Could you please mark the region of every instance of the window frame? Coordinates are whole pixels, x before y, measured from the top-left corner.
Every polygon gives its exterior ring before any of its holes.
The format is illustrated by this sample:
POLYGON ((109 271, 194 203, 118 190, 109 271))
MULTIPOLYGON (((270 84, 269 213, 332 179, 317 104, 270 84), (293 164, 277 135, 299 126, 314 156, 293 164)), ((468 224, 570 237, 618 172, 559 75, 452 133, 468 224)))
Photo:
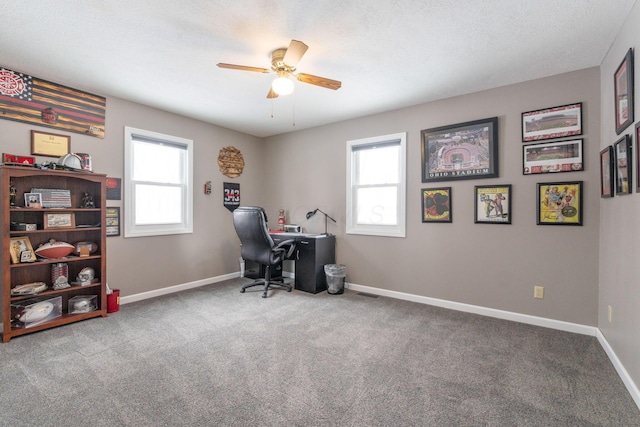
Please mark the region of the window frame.
POLYGON ((125 126, 124 131, 124 154, 125 166, 124 189, 124 204, 128 208, 124 210, 124 237, 142 237, 193 233, 193 140, 125 126), (134 223, 135 217, 135 194, 134 187, 136 183, 133 179, 133 143, 136 137, 151 142, 164 143, 180 147, 186 150, 183 167, 184 171, 183 181, 180 185, 183 189, 182 222, 173 224, 154 224, 138 225, 134 223))
MULTIPOLYGON (((346 234, 356 234, 389 237, 406 237, 406 148, 407 132, 391 134, 347 141, 347 187, 346 192, 347 196, 346 205, 346 234), (354 204, 356 200, 356 191, 357 187, 356 176, 357 169, 355 151, 360 150, 364 147, 396 142, 398 142, 400 151, 398 161, 399 181, 396 185, 398 190, 397 195, 397 213, 398 223, 394 225, 357 224, 358 211, 354 204)), ((388 187, 388 184, 380 185, 388 187)))

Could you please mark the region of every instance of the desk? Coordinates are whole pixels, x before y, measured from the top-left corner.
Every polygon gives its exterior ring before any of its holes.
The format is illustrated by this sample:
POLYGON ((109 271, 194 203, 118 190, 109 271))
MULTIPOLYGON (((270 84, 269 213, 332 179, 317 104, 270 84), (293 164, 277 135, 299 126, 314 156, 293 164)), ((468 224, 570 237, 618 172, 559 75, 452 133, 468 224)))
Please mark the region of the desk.
POLYGON ((324 271, 324 264, 335 264, 335 236, 331 235, 302 233, 292 233, 278 232, 280 233, 269 233, 276 244, 286 240, 292 239, 296 241, 296 249, 293 258, 295 262, 295 289, 316 294, 327 289, 326 277, 324 271))

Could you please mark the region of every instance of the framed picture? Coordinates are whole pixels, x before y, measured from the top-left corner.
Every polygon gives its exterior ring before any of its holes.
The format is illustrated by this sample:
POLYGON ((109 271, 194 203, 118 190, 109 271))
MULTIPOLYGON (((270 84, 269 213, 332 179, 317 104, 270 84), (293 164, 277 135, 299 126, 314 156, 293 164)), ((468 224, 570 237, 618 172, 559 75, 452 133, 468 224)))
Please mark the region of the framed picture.
POLYGON ((583 139, 523 145, 523 175, 559 172, 581 171, 584 169, 583 160, 583 139))
POLYGON ((120 207, 106 207, 106 237, 115 236, 120 236, 120 207))
POLYGON ((635 133, 636 149, 635 153, 636 161, 636 192, 640 192, 640 138, 640 121, 635 126, 635 133))
POLYGON ((485 119, 429 129, 421 130, 422 150, 422 182, 429 182, 489 178, 497 177, 499 172, 498 163, 498 117, 485 119))
POLYGON ((525 142, 560 138, 570 136, 582 135, 582 103, 575 103, 566 105, 531 111, 522 113, 522 141, 525 142))
POLYGON ((32 130, 31 133, 31 154, 50 157, 60 157, 70 152, 70 136, 32 130))
POLYGON ((32 246, 28 237, 14 237, 10 238, 10 250, 11 262, 15 264, 23 262, 31 262, 36 261, 36 256, 32 246))
POLYGON ((106 180, 106 200, 121 200, 121 178, 107 177, 106 180))
POLYGON ((439 222, 452 223, 451 187, 443 187, 441 188, 421 189, 422 211, 422 222, 439 222))
POLYGON ((559 182, 537 183, 537 225, 567 225, 582 226, 582 181, 571 181, 567 182, 559 182))
POLYGON ((634 120, 634 99, 633 95, 634 85, 634 76, 633 53, 632 49, 629 49, 614 75, 615 118, 615 124, 616 134, 622 133, 634 120))
POLYGON ((609 198, 614 197, 614 189, 613 168, 614 159, 613 148, 611 145, 600 151, 600 185, 601 189, 600 192, 602 198, 609 198))
POLYGON ((615 180, 616 194, 623 195, 632 193, 632 146, 630 136, 626 134, 614 143, 615 180))
POLYGON ((25 207, 32 208, 42 208, 42 197, 41 193, 24 193, 24 195, 25 207))
POLYGON ((57 212, 55 213, 46 213, 44 216, 44 229, 61 228, 75 228, 75 213, 63 213, 57 212))
POLYGON ((475 194, 475 214, 474 223, 480 223, 503 224, 511 224, 511 209, 512 189, 512 185, 492 185, 488 186, 475 186, 474 194, 475 194))

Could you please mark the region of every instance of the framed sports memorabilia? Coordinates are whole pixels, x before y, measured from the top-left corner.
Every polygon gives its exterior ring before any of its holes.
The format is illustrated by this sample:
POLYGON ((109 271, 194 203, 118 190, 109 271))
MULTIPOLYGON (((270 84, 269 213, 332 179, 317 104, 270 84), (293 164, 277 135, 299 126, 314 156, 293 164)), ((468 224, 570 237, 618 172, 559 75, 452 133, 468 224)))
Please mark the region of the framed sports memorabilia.
POLYGON ((614 155, 612 146, 608 146, 600 152, 600 193, 602 198, 609 198, 614 197, 614 186, 613 171, 614 155))
POLYGON ((616 134, 621 134, 634 120, 634 71, 633 50, 630 48, 614 74, 615 121, 615 126, 616 134))
POLYGON ((531 111, 522 113, 522 141, 527 142, 550 139, 555 139, 570 136, 582 135, 582 103, 575 103, 566 105, 531 111))
POLYGON ((433 222, 452 222, 451 197, 451 187, 444 187, 440 188, 421 189, 422 223, 433 222))
POLYGON ((428 129, 421 131, 422 153, 422 182, 430 182, 490 178, 497 177, 499 173, 498 162, 498 117, 485 119, 428 129))
POLYGON ((583 139, 523 145, 523 175, 538 174, 560 172, 567 172, 580 171, 584 170, 583 155, 583 139))
POLYGON ((570 181, 566 182, 550 182, 537 184, 537 225, 566 225, 581 226, 583 214, 582 203, 583 194, 582 189, 583 181, 570 181))
POLYGON ((512 189, 512 185, 493 185, 489 186, 475 186, 474 192, 475 194, 475 210, 474 223, 480 223, 503 224, 511 224, 511 211, 512 189))
POLYGON ((617 141, 614 145, 615 184, 616 190, 616 194, 620 195, 631 194, 632 192, 632 148, 630 136, 625 134, 624 136, 617 141))

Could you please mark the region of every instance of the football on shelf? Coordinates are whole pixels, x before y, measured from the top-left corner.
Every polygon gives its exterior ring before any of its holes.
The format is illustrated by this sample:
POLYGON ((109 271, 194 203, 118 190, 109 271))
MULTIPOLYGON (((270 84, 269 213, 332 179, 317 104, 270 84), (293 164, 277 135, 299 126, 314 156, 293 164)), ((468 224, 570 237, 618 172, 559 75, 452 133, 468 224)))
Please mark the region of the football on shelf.
POLYGON ((36 255, 45 258, 51 258, 51 259, 64 257, 70 254, 75 250, 74 246, 68 243, 64 242, 52 240, 46 243, 45 243, 38 247, 35 251, 36 255))
POLYGON ((47 301, 43 301, 32 305, 28 307, 17 316, 17 320, 23 323, 31 323, 43 320, 50 315, 54 308, 54 306, 51 302, 47 301))

